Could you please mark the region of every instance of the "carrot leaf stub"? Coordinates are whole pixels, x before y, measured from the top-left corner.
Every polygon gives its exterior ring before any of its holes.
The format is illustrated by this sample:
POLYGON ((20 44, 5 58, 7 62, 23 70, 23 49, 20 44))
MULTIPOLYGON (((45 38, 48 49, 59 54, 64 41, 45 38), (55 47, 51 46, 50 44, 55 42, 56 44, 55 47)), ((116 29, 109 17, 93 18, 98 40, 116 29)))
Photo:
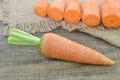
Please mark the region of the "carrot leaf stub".
POLYGON ((41 39, 37 37, 22 31, 17 29, 13 29, 10 31, 10 35, 8 39, 8 44, 14 45, 25 46, 34 46, 38 47, 40 45, 40 41, 41 39))

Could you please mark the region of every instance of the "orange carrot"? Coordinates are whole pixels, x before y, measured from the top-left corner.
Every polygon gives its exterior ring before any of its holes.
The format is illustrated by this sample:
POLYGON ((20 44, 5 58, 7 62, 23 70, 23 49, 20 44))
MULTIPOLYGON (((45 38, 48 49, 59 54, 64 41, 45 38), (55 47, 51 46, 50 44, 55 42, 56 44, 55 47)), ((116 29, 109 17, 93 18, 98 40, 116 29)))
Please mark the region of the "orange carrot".
POLYGON ((69 40, 61 36, 51 33, 47 33, 44 35, 43 35, 41 39, 39 38, 24 32, 16 29, 12 29, 10 33, 10 35, 8 39, 8 43, 13 45, 30 46, 36 46, 40 48, 40 50, 44 56, 48 58, 52 58, 64 60, 76 62, 91 64, 104 65, 111 65, 115 64, 115 62, 101 54, 101 53, 89 48, 72 41, 69 40))
POLYGON ((120 0, 103 0, 102 7, 102 18, 103 24, 106 26, 104 27, 113 28, 118 28, 120 25, 120 0))
POLYGON ((38 16, 45 17, 47 14, 47 10, 49 6, 49 4, 48 0, 41 0, 34 8, 34 13, 38 15, 38 16))
POLYGON ((93 27, 98 26, 99 25, 101 21, 100 10, 100 6, 98 1, 96 0, 84 0, 83 4, 82 5, 82 22, 88 26, 93 27))
POLYGON ((63 18, 64 12, 66 5, 66 0, 53 0, 53 1, 47 11, 47 13, 48 17, 56 21, 61 21, 63 18))
POLYGON ((114 64, 114 61, 111 60, 104 56, 100 53, 96 51, 82 45, 76 43, 60 36, 56 35, 52 33, 48 33, 43 36, 41 44, 40 49, 44 56, 48 57, 49 58, 53 58, 65 60, 77 62, 84 63, 94 64, 98 64, 109 65, 114 64))
POLYGON ((68 23, 73 23, 71 24, 79 22, 82 16, 81 13, 80 3, 79 0, 69 0, 67 4, 67 7, 65 11, 64 18, 68 23))

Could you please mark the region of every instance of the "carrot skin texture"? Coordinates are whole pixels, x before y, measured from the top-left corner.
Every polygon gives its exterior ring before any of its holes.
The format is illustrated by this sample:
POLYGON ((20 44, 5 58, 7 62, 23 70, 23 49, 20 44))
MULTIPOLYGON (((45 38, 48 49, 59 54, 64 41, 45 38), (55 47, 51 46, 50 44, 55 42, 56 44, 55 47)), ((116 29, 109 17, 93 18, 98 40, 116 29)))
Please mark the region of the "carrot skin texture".
POLYGON ((56 21, 60 21, 63 20, 64 13, 66 5, 66 0, 53 0, 53 1, 49 7, 47 11, 47 13, 48 17, 56 21))
POLYGON ((83 4, 82 5, 82 22, 88 26, 91 27, 95 27, 99 25, 101 21, 100 7, 99 2, 96 0, 84 0, 83 4))
POLYGON ((10 31, 10 35, 8 39, 8 44, 12 45, 27 46, 32 46, 39 47, 40 49, 40 50, 44 56, 50 58, 54 58, 64 60, 76 62, 92 64, 107 65, 112 65, 116 63, 103 55, 101 53, 89 48, 74 42, 67 39, 58 35, 51 33, 47 33, 40 38, 37 37, 22 31, 17 29, 13 29, 10 31))
POLYGON ((91 64, 104 65, 111 65, 116 63, 103 55, 101 53, 89 48, 74 42, 62 37, 52 33, 48 33, 46 34, 42 37, 41 45, 40 46, 40 50, 44 56, 50 58, 54 58, 64 60, 76 62, 83 63, 91 64))
POLYGON ((64 16, 64 19, 69 23, 73 24, 79 22, 82 16, 81 12, 81 8, 79 0, 69 0, 67 4, 64 16))
POLYGON ((102 7, 102 21, 105 26, 105 27, 110 28, 118 28, 120 25, 120 0, 103 0, 102 7))
POLYGON ((49 6, 49 4, 48 0, 41 0, 34 8, 34 13, 37 15, 41 17, 43 17, 47 16, 47 10, 49 6))

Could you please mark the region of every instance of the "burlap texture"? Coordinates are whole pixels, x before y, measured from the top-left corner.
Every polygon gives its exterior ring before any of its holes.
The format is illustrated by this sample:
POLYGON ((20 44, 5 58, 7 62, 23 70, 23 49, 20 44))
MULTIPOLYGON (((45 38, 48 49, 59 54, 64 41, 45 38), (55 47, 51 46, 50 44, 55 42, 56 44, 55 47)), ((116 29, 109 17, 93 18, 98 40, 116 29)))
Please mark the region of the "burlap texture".
MULTIPOLYGON (((0 21, 1 19, 3 23, 8 25, 5 28, 4 35, 8 35, 11 28, 15 28, 20 29, 22 30, 33 34, 39 32, 48 32, 58 28, 58 27, 62 27, 66 30, 70 31, 77 30, 82 32, 87 33, 93 36, 104 40, 116 46, 120 47, 120 28, 116 29, 110 29, 106 28, 102 25, 99 26, 95 28, 91 28, 86 26, 82 23, 80 22, 76 24, 69 24, 64 21, 64 20, 60 22, 57 22, 52 20, 47 17, 38 17, 38 16, 34 14, 33 9, 35 5, 40 1, 38 0, 4 0, 3 4, 2 13, 0 15, 0 21)), ((49 0, 51 1, 53 0, 49 0)))

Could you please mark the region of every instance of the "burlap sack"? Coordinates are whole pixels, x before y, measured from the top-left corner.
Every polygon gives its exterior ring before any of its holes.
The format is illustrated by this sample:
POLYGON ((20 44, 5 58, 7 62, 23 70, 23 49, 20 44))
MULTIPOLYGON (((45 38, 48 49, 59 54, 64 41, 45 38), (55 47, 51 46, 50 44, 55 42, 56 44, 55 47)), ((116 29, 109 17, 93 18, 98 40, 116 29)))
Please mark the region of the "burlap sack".
MULTIPOLYGON (((54 30, 52 29, 57 29, 58 27, 62 27, 67 30, 69 31, 78 30, 82 32, 87 33, 93 36, 104 40, 110 43, 119 47, 120 47, 120 28, 116 29, 108 29, 106 28, 102 25, 99 26, 95 28, 91 28, 86 26, 80 22, 76 24, 69 24, 64 21, 58 22, 56 22, 46 17, 45 18, 36 16, 33 11, 34 6, 40 1, 38 0, 4 0, 3 8, 2 9, 2 13, 0 18, 4 24, 8 24, 7 25, 5 28, 4 35, 8 35, 9 34, 9 30, 12 28, 17 28, 33 34, 37 32, 46 32, 54 30)), ((51 1, 53 0, 49 0, 51 1)))

